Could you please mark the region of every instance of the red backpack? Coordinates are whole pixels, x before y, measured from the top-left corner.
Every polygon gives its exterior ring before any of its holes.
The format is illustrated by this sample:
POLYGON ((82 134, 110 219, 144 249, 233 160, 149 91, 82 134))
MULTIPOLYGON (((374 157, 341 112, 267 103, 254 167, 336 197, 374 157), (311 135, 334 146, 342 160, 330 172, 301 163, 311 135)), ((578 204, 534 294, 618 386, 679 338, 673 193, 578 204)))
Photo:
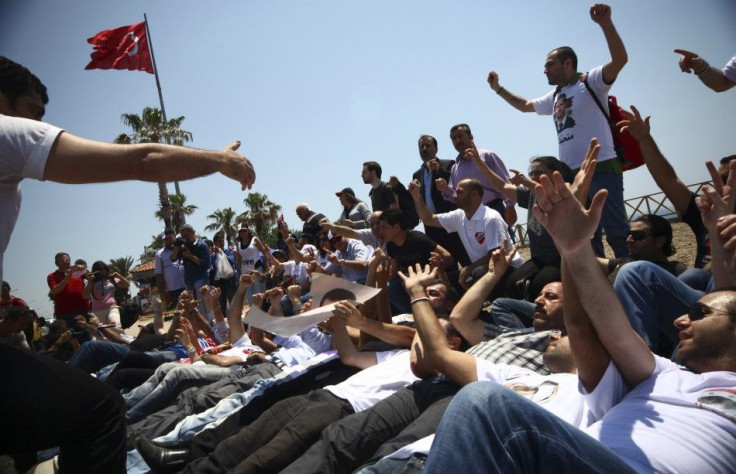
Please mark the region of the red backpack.
POLYGON ((623 171, 634 169, 644 164, 644 158, 641 152, 638 140, 637 140, 626 131, 622 132, 615 126, 618 122, 627 119, 622 112, 622 108, 617 104, 616 96, 608 95, 608 113, 596 95, 592 90, 587 81, 587 74, 580 77, 583 83, 603 114, 606 118, 610 127, 616 152, 621 164, 623 171))

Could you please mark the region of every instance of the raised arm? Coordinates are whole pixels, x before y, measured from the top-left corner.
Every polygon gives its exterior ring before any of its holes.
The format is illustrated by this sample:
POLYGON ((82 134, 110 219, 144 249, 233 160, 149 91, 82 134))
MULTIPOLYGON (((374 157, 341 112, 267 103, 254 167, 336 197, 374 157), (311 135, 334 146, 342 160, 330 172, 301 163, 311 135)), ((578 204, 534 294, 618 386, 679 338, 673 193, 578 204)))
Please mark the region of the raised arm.
POLYGON ((679 49, 675 49, 674 52, 681 55, 679 61, 679 65, 682 71, 686 73, 695 73, 702 83, 716 92, 723 92, 732 88, 736 83, 725 75, 723 70, 710 66, 708 62, 697 54, 686 50, 679 49))
POLYGON ((409 183, 408 190, 414 202, 415 208, 419 217, 425 225, 435 227, 442 227, 436 215, 429 210, 420 193, 420 184, 418 180, 414 180, 409 183))
POLYGON ((451 348, 447 335, 426 297, 425 287, 435 281, 437 270, 417 264, 414 268, 408 267, 408 275, 399 272, 412 303, 412 311, 421 343, 425 362, 457 384, 463 386, 477 380, 477 367, 475 357, 451 348))
POLYGON ((218 172, 241 183, 242 189, 250 189, 255 180, 255 172, 249 160, 236 152, 240 145, 239 140, 221 151, 208 151, 176 146, 151 143, 145 144, 121 145, 88 140, 65 132, 60 134, 48 157, 44 174, 44 180, 73 184, 136 180, 154 182, 184 180, 207 175, 218 172))
POLYGON ((474 143, 473 144, 474 153, 469 154, 473 162, 478 169, 494 190, 498 191, 500 193, 507 199, 514 202, 518 202, 517 191, 517 187, 505 180, 491 169, 480 156, 474 143))
POLYGON ((661 152, 650 133, 650 116, 643 119, 636 107, 632 106, 632 112, 623 111, 627 119, 616 124, 622 131, 626 131, 639 141, 640 147, 647 168, 658 186, 673 204, 678 213, 685 214, 689 205, 692 193, 677 175, 674 169, 661 152))
POLYGON ((593 4, 590 9, 590 16, 592 20, 600 26, 603 32, 612 58, 602 66, 603 80, 608 84, 613 83, 627 62, 628 58, 626 50, 622 40, 613 24, 611 16, 611 6, 604 4, 593 4))
POLYGON ((507 102, 511 106, 522 112, 534 112, 534 107, 531 101, 515 94, 511 92, 499 84, 499 77, 497 72, 492 70, 488 73, 487 81, 491 89, 507 102))
POLYGON ((654 368, 654 356, 641 338, 633 330, 613 289, 601 272, 590 243, 590 237, 597 227, 608 191, 602 190, 595 194, 589 211, 574 197, 559 173, 555 172, 552 180, 542 175, 540 184, 536 188, 537 203, 533 210, 535 216, 551 235, 560 252, 565 258, 581 303, 606 350, 617 366, 627 384, 632 388, 650 376, 654 368))
POLYGON ((374 352, 364 352, 358 351, 348 333, 345 324, 344 319, 347 314, 351 312, 360 312, 355 306, 346 301, 342 301, 335 304, 335 308, 333 314, 339 317, 334 318, 333 325, 333 344, 338 351, 340 358, 344 364, 362 369, 376 365, 377 360, 374 352))
POLYGON ((478 317, 487 296, 501 280, 516 252, 517 246, 513 247, 511 252, 507 254, 506 250, 506 242, 501 247, 493 252, 489 265, 489 271, 470 287, 453 309, 449 319, 454 328, 472 345, 479 344, 483 340, 484 324, 478 317))
POLYGON ((562 265, 563 315, 565 326, 569 337, 570 345, 580 381, 588 393, 594 390, 605 372, 610 361, 610 356, 601 342, 581 304, 575 286, 563 256, 562 265))
POLYGON ((360 239, 360 234, 355 230, 349 227, 345 226, 331 224, 326 217, 319 222, 320 227, 325 230, 340 235, 344 237, 355 239, 360 239))

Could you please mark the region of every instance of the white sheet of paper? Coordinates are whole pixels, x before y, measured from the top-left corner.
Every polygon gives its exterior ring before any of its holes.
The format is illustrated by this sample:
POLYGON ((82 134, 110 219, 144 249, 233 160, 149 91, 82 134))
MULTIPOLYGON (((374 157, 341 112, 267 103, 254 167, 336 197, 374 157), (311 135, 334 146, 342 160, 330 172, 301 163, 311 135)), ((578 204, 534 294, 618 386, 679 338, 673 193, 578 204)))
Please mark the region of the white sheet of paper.
POLYGON ((284 337, 288 337, 298 333, 331 317, 335 302, 343 300, 353 300, 362 304, 377 294, 381 290, 323 274, 312 274, 312 282, 313 308, 306 312, 298 315, 286 317, 269 315, 259 308, 251 307, 243 321, 265 331, 284 337))

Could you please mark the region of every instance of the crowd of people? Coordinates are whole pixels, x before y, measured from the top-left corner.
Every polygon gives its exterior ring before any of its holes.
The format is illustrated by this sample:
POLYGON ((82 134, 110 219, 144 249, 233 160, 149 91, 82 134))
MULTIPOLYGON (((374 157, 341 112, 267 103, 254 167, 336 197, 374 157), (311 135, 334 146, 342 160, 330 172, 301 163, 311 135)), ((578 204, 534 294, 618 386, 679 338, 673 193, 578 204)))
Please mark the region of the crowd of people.
MULTIPOLYGON (((650 120, 633 107, 615 127, 638 140, 646 168, 692 231, 698 252, 693 262, 675 261, 672 224, 658 215, 645 214, 629 222, 623 208, 623 171, 609 120, 598 107, 629 59, 606 4, 594 4, 589 14, 607 39, 611 60, 583 74, 578 72, 577 56, 570 46, 551 50, 543 67, 552 91, 534 100, 524 99, 501 85, 499 72, 488 73, 489 88, 518 110, 554 116, 560 157, 534 157, 526 174, 509 169, 493 151, 477 148, 469 124, 457 124, 448 131, 458 157, 439 160, 437 138, 422 134, 417 141, 421 165, 405 185, 395 176, 384 182, 382 166, 373 160, 361 165, 370 203, 361 201, 351 187, 335 192, 343 211, 333 220, 300 202, 295 209, 300 229, 279 220, 275 247, 243 225, 232 243, 220 232, 209 242, 188 225, 163 231, 164 246, 154 257, 158 300, 154 320, 133 336, 124 332, 119 304, 130 283, 100 260, 91 266, 60 251, 47 281, 56 307, 47 335, 34 332, 34 314, 3 280, 0 325, 0 448, 21 472, 57 453, 59 472, 240 472, 339 473, 450 472, 732 472, 736 458, 736 154, 706 165, 713 181, 697 194, 690 191, 658 148, 650 132, 650 120), (330 318, 294 333, 269 333, 248 320, 255 308, 275 318, 294 318, 330 304, 330 318), (530 259, 521 258, 513 233, 517 204, 526 209, 530 259), (377 295, 359 304, 351 285, 374 288, 377 295), (316 275, 329 281, 330 291, 313 299, 316 275), (169 328, 164 325, 163 310, 170 302, 175 308, 169 328), (603 230, 614 255, 606 257, 602 241, 603 230)), ((19 183, 24 177, 70 183, 127 179, 174 180, 220 172, 248 188, 256 181, 252 164, 232 146, 218 153, 154 144, 112 146, 82 139, 40 121, 48 98, 42 82, 17 63, 0 57, 0 151, 5 196, 3 250, 7 245, 19 207, 19 183), (162 161, 179 159, 177 167, 146 165, 152 154, 162 161), (104 168, 89 158, 107 156, 104 168)), ((736 56, 720 71, 692 52, 679 49, 681 67, 718 92, 736 85, 736 56)))

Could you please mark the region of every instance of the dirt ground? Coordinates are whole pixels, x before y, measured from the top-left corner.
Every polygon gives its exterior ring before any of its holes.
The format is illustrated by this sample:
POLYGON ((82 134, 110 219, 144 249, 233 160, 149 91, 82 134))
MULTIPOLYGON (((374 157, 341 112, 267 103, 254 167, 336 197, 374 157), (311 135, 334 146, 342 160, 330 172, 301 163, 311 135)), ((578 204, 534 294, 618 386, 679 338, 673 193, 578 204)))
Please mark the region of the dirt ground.
MULTIPOLYGON (((689 226, 682 222, 672 223, 673 231, 673 242, 676 252, 669 260, 679 260, 689 267, 692 267, 695 261, 696 249, 696 244, 694 235, 689 226)), ((527 260, 530 256, 529 247, 520 249, 520 254, 527 260)), ((604 238, 604 244, 606 251, 606 256, 613 259, 613 253, 604 238)))

